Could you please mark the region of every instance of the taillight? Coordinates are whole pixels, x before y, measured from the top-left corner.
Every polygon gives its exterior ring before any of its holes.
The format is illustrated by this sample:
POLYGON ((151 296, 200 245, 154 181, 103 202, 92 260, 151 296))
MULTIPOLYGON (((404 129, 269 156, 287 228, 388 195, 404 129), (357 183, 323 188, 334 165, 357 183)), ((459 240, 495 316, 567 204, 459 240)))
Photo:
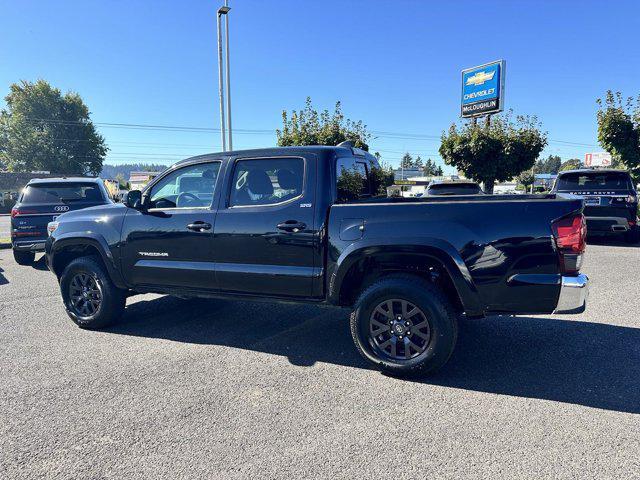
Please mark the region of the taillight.
POLYGON ((11 217, 13 218, 17 217, 21 215, 31 214, 35 214, 39 213, 37 211, 29 210, 22 210, 18 208, 14 207, 13 207, 11 211, 11 217))
POLYGON ((571 274, 577 274, 581 268, 582 262, 582 255, 586 248, 586 234, 587 232, 585 219, 583 214, 578 214, 556 220, 552 224, 552 229, 559 255, 560 265, 562 273, 571 274))

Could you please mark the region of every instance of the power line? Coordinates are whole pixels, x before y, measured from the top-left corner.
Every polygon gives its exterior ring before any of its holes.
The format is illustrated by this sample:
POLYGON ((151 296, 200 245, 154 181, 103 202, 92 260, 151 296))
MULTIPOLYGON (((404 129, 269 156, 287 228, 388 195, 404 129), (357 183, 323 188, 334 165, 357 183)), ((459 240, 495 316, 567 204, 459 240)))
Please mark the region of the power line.
MULTIPOLYGON (((207 133, 216 132, 220 132, 220 128, 177 125, 146 124, 136 123, 111 122, 92 122, 94 125, 109 128, 144 130, 171 131, 190 132, 202 132, 207 133)), ((388 131, 370 130, 371 134, 381 138, 401 140, 433 141, 440 140, 441 136, 437 135, 388 131)), ((73 121, 53 119, 47 119, 31 117, 27 117, 27 121, 34 123, 47 123, 69 125, 80 125, 85 126, 90 123, 86 121, 73 121)), ((596 144, 557 139, 548 139, 549 143, 578 147, 585 147, 598 148, 596 144)), ((236 129, 234 131, 241 134, 255 135, 274 134, 276 129, 236 129)))

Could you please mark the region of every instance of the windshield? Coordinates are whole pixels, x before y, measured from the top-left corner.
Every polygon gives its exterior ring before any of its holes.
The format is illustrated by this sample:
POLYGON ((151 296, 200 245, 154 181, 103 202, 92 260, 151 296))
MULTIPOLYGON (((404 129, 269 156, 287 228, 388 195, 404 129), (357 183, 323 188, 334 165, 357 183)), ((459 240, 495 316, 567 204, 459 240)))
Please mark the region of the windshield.
POLYGON ((99 203, 104 201, 103 195, 98 185, 94 183, 38 183, 29 185, 24 189, 21 201, 23 203, 47 203, 94 202, 99 203))
POLYGON ((590 191, 613 190, 622 190, 627 191, 632 190, 632 184, 629 174, 625 172, 578 172, 560 175, 557 180, 557 191, 590 191))
POLYGON ((480 189, 479 185, 471 183, 462 183, 458 184, 436 184, 428 186, 428 195, 472 195, 480 193, 480 189))

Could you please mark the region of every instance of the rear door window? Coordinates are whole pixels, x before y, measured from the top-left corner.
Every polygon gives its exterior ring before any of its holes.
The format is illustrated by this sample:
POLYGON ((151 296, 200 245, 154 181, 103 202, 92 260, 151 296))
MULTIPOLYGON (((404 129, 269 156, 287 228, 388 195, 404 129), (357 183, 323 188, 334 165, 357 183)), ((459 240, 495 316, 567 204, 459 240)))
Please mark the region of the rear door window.
POLYGON ((289 201, 302 195, 304 174, 304 159, 295 157, 289 158, 269 158, 240 160, 236 162, 231 187, 229 206, 244 206, 273 205, 289 201))
POLYGON ((46 203, 50 204, 59 203, 88 202, 101 202, 105 200, 103 193, 97 184, 93 183, 38 183, 29 185, 24 189, 21 200, 22 203, 46 203))

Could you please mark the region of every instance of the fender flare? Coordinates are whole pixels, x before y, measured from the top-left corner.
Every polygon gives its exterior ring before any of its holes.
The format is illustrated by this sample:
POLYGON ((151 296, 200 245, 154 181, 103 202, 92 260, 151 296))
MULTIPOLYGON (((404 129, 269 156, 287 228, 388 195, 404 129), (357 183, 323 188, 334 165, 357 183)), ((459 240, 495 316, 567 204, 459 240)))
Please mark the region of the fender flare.
POLYGON ((383 253, 397 253, 418 255, 431 258, 443 265, 452 280, 466 313, 471 316, 484 315, 484 308, 472 277, 467 267, 459 253, 451 244, 441 239, 429 237, 414 237, 410 238, 404 238, 400 244, 397 238, 385 239, 370 239, 351 244, 342 252, 337 261, 329 282, 328 293, 329 303, 339 304, 340 291, 346 276, 350 268, 359 261, 366 257, 370 257, 383 253))
POLYGON ((115 285, 119 288, 124 289, 128 288, 123 278, 118 269, 114 258, 112 252, 103 236, 92 232, 85 232, 81 234, 76 233, 63 235, 55 238, 51 244, 49 264, 53 267, 56 254, 68 247, 77 246, 90 246, 96 249, 99 253, 107 270, 109 276, 115 285))

